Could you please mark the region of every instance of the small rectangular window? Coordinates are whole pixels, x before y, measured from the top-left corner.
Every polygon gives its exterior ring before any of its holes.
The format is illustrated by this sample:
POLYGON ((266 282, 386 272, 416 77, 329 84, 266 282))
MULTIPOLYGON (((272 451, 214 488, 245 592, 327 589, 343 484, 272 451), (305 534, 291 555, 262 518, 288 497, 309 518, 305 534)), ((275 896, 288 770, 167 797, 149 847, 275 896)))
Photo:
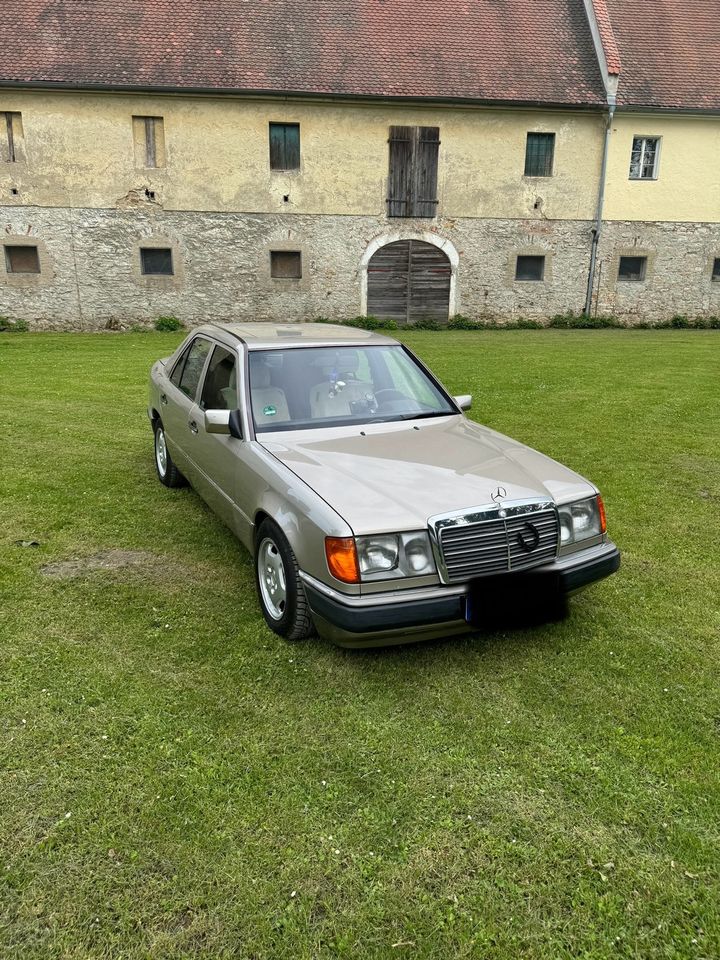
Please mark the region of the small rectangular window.
POLYGON ((645 280, 647 267, 647 257, 641 256, 621 256, 619 263, 618 279, 622 281, 628 281, 639 282, 645 280))
POLYGON ((555 137, 555 133, 528 133, 527 137, 524 175, 530 177, 549 177, 553 175, 553 168, 555 137))
POLYGON ((22 135, 21 116, 20 112, 0 112, 0 160, 13 163, 18 161, 18 156, 19 140, 22 135))
POLYGON ((39 258, 38 247, 31 245, 5 245, 5 256, 7 273, 26 274, 39 274, 41 270, 39 258))
POLYGON ((545 257, 541 255, 521 255, 517 257, 515 279, 519 281, 542 281, 544 278, 545 262, 545 257))
POLYGON ((270 122, 269 129, 270 164, 271 170, 298 170, 300 166, 300 125, 296 123, 280 123, 270 122))
POLYGON ((271 259, 271 278, 296 279, 301 279, 302 275, 302 260, 300 252, 280 251, 272 251, 270 255, 271 259))
POLYGON ((657 179, 658 169, 660 138, 656 137, 635 136, 633 140, 629 177, 633 179, 657 179))
POLYGON ((141 262, 141 271, 143 275, 153 275, 170 276, 174 274, 173 265, 172 252, 171 248, 141 248, 140 252, 141 262))
POLYGON ((152 116, 133 116, 133 135, 135 143, 136 159, 136 166, 148 168, 165 167, 165 151, 164 122, 162 117, 152 116))
POLYGON ((720 282, 720 257, 714 259, 713 265, 712 276, 712 281, 716 282, 720 282))

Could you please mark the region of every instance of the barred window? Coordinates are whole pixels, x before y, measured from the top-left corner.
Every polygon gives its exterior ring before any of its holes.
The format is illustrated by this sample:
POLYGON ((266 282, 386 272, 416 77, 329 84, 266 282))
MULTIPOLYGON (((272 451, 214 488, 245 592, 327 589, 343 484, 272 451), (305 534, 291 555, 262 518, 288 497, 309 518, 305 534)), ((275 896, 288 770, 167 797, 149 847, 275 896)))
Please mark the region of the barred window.
POLYGON ((39 256, 38 247, 33 245, 4 245, 6 269, 8 273, 22 273, 39 274, 41 271, 39 256))
POLYGON ((645 280, 647 269, 647 257, 641 256, 621 256, 619 263, 618 280, 638 282, 645 280))
POLYGON ((516 268, 515 279, 518 281, 542 281, 544 278, 545 266, 545 257, 541 255, 518 255, 516 262, 516 268))
POLYGON ((524 175, 534 177, 549 177, 553 175, 553 169, 555 138, 555 133, 528 133, 527 136, 524 175))
POLYGON ((141 271, 143 275, 149 275, 172 276, 174 273, 171 248, 156 248, 141 248, 140 252, 141 262, 141 271))
POLYGON ((302 279, 302 260, 300 251, 271 251, 271 277, 281 279, 302 279))
POLYGON ((657 179, 658 169, 660 137, 651 137, 635 136, 633 141, 629 177, 631 179, 657 179))
POLYGON ((713 266, 712 277, 712 281, 716 282, 720 282, 720 257, 714 259, 713 266))

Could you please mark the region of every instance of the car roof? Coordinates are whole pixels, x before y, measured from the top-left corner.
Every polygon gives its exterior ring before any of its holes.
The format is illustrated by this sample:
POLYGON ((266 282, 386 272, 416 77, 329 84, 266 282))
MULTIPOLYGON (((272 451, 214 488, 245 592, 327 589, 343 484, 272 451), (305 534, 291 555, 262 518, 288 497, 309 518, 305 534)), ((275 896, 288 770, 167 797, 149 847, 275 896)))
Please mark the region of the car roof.
POLYGON ((247 323, 216 322, 211 325, 245 342, 249 350, 272 347, 319 346, 328 346, 336 344, 347 345, 394 344, 398 342, 391 338, 374 332, 358 328, 322 323, 288 323, 282 324, 258 321, 247 323))

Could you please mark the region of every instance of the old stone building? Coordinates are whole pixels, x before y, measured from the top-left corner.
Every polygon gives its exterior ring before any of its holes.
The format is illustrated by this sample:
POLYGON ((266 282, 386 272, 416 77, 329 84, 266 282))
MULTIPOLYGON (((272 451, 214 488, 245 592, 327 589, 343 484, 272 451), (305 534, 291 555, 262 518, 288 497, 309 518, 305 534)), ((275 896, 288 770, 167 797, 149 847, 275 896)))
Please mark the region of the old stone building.
POLYGON ((715 0, 447 0, 443 5, 404 0, 222 0, 200 4, 189 0, 6 0, 0 9, 0 198, 3 209, 0 314, 50 328, 96 329, 174 315, 190 324, 217 317, 290 320, 375 314, 403 322, 461 314, 476 318, 544 317, 584 309, 628 318, 720 313, 720 25, 715 0))

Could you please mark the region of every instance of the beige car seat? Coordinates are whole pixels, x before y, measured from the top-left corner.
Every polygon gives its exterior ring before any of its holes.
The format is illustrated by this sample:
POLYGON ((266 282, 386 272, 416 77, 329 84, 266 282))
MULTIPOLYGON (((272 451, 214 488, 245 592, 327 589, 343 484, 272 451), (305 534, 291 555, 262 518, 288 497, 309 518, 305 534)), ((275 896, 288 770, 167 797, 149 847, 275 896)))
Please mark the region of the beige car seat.
POLYGON ((229 410, 236 410, 238 407, 237 388, 236 367, 233 363, 229 378, 229 386, 219 389, 225 403, 225 408, 229 410))
POLYGON ((330 364, 324 363, 321 368, 324 376, 332 378, 312 386, 309 397, 311 418, 315 419, 348 417, 352 415, 351 403, 358 401, 363 401, 374 394, 373 384, 368 382, 355 379, 359 361, 357 350, 338 350, 334 363, 330 364))
POLYGON ((254 417, 257 425, 270 424, 290 421, 290 416, 286 396, 282 389, 271 386, 271 368, 261 359, 256 359, 250 356, 250 367, 251 397, 254 417))

